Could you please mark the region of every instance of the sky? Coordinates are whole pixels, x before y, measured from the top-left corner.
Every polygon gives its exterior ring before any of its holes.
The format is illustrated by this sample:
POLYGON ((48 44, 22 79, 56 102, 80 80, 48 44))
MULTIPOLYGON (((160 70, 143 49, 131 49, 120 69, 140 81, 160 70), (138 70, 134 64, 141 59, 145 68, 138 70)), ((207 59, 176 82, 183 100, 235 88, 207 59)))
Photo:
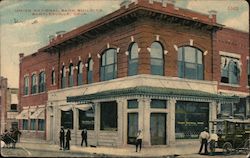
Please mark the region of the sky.
MULTIPOLYGON (((59 31, 65 31, 67 32, 97 19, 110 13, 118 9, 120 4, 123 0, 2 0, 0 3, 0 60, 1 70, 0 72, 1 76, 7 77, 9 87, 14 88, 18 88, 19 70, 19 53, 24 53, 25 56, 36 52, 38 49, 47 45, 49 40, 48 36, 53 35, 59 31)), ((176 0, 176 5, 177 7, 190 9, 199 12, 207 14, 209 10, 217 10, 217 22, 226 26, 248 32, 249 30, 249 7, 247 2, 243 0, 176 0)))

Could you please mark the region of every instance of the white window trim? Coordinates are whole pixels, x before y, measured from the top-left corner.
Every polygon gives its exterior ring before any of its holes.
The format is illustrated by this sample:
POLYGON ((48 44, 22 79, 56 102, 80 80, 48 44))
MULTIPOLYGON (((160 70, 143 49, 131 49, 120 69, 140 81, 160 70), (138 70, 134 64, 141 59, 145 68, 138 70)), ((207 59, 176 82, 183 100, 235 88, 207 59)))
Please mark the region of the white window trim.
POLYGON ((234 58, 241 59, 241 55, 239 54, 227 52, 221 51, 219 51, 219 54, 222 56, 230 57, 234 58))

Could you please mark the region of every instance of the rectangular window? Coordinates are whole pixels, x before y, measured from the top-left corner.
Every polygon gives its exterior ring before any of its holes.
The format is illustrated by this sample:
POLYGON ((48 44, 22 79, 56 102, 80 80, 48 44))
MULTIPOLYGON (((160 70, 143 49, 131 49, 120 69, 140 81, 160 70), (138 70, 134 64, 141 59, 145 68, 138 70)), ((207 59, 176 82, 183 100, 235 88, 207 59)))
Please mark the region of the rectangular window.
POLYGON ((43 119, 38 119, 38 130, 40 131, 44 131, 45 129, 45 120, 43 119))
POLYGON ((151 102, 150 107, 153 108, 161 108, 166 109, 167 108, 167 104, 166 100, 160 100, 152 99, 151 102))
POLYGON ((11 128, 14 129, 18 129, 18 122, 12 122, 11 124, 11 128))
POLYGON ((138 113, 128 113, 128 134, 127 143, 129 144, 133 144, 135 143, 138 130, 138 113))
POLYGON ((79 111, 79 129, 81 129, 94 130, 94 113, 92 109, 86 111, 80 110, 79 111))
POLYGON ((116 101, 111 101, 113 102, 102 102, 100 105, 101 107, 101 111, 100 115, 101 115, 100 119, 101 125, 100 129, 102 130, 117 131, 117 105, 116 101))
POLYGON ((13 111, 17 111, 17 104, 11 104, 10 110, 13 111))
POLYGON ((70 128, 68 129, 73 129, 73 111, 71 110, 67 111, 61 111, 61 127, 62 125, 65 129, 70 128))
POLYGON ((36 128, 36 120, 35 119, 31 119, 30 122, 30 130, 35 130, 36 128))
POLYGON ((138 102, 135 98, 134 100, 128 100, 128 109, 134 109, 138 108, 138 102))
POLYGON ((23 122, 22 127, 23 130, 28 130, 28 120, 24 120, 23 118, 22 124, 23 122))

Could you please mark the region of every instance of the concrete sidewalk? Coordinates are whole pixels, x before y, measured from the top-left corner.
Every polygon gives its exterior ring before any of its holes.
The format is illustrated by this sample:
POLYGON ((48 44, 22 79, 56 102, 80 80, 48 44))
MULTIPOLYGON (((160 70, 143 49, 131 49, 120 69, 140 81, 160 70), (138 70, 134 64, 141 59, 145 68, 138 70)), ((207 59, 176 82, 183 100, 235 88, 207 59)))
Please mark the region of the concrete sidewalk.
MULTIPOLYGON (((64 151, 66 152, 85 153, 103 157, 105 156, 116 157, 170 157, 174 157, 174 155, 183 155, 196 154, 198 150, 199 146, 199 141, 184 141, 186 140, 179 142, 174 146, 169 147, 163 146, 145 147, 144 146, 140 152, 135 152, 135 146, 129 145, 130 146, 120 148, 108 147, 99 146, 95 147, 84 147, 72 145, 70 151, 64 151)), ((27 149, 31 149, 47 151, 59 151, 59 145, 51 144, 45 141, 35 141, 24 139, 26 140, 20 140, 22 141, 16 145, 27 149)))

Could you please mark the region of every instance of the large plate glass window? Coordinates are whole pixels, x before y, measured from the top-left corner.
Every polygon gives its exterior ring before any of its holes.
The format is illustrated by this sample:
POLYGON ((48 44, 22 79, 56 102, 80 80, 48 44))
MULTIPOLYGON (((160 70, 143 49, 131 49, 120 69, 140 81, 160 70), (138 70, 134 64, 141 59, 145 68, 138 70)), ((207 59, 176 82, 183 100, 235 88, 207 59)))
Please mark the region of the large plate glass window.
POLYGON ((117 131, 117 105, 116 101, 112 101, 110 102, 101 102, 100 104, 101 108, 100 119, 101 124, 99 125, 101 125, 100 129, 103 130, 117 131))

